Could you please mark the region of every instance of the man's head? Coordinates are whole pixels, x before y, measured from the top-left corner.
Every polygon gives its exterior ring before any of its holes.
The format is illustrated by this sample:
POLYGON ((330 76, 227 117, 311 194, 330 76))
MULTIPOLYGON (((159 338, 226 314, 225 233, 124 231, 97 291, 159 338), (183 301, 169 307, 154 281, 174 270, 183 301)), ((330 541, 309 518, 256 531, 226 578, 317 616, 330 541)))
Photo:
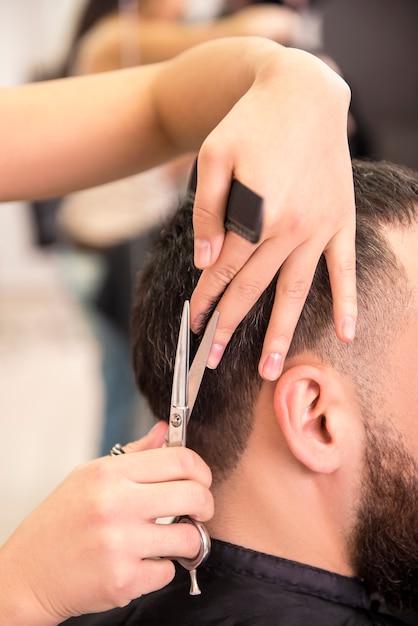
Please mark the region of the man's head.
MULTIPOLYGON (((336 337, 333 325, 332 301, 325 261, 321 258, 312 288, 296 330, 283 375, 276 386, 272 403, 289 449, 297 460, 312 473, 333 473, 340 463, 343 433, 347 433, 347 446, 353 446, 353 458, 361 448, 362 468, 354 522, 347 541, 354 570, 395 604, 417 602, 418 558, 418 420, 413 418, 418 406, 418 359, 414 352, 418 336, 418 256, 411 242, 418 237, 417 223, 418 183, 416 174, 386 164, 354 164, 354 176, 358 217, 357 242, 357 268, 359 316, 356 340, 351 344, 341 344, 336 337), (353 397, 338 412, 327 406, 328 388, 338 375, 353 397), (356 406, 361 419, 362 437, 350 437, 350 412, 355 413, 356 406)), ((183 301, 190 296, 200 273, 193 267, 193 240, 190 199, 161 233, 144 271, 135 300, 132 326, 134 367, 139 386, 157 417, 165 420, 168 416, 176 340, 183 301)), ((206 372, 188 431, 188 443, 211 465, 215 483, 227 479, 242 457, 254 428, 254 411, 264 384, 258 376, 257 367, 274 297, 275 280, 240 325, 228 346, 217 370, 206 372)), ((353 433, 361 432, 358 425, 353 417, 353 433)), ((345 450, 345 463, 352 452, 345 450)))

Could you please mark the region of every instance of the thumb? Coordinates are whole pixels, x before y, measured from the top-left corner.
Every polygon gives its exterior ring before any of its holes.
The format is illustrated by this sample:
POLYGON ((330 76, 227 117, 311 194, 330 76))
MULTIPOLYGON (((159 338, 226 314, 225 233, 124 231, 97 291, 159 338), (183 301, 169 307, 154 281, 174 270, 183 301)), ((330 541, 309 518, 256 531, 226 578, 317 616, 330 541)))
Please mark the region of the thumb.
POLYGON ((140 451, 162 447, 163 445, 168 427, 167 423, 163 421, 159 421, 144 437, 136 441, 123 446, 125 453, 140 452, 140 451))

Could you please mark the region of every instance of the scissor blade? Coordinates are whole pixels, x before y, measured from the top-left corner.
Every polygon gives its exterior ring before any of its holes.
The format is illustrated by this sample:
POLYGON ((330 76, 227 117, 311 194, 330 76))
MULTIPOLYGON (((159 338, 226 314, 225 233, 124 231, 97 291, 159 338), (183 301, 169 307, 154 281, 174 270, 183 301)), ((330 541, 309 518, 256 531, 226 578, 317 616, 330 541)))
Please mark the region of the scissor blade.
POLYGON ((189 359, 190 331, 190 318, 189 301, 185 301, 183 309, 177 347, 174 370, 171 400, 171 407, 186 407, 188 404, 188 381, 189 359))
POLYGON ((219 316, 219 312, 215 311, 207 325, 204 335, 195 356, 189 372, 189 394, 188 401, 189 411, 188 420, 190 418, 200 386, 205 369, 216 329, 219 316))

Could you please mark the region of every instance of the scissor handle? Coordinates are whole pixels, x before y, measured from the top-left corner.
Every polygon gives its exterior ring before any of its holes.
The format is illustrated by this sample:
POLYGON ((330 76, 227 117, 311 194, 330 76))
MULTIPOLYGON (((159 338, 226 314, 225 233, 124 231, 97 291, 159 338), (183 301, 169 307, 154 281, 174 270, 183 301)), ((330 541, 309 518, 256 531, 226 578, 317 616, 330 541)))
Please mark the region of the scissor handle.
POLYGON ((189 571, 197 569, 206 559, 210 552, 211 544, 210 536, 207 530, 203 524, 187 516, 182 516, 176 519, 176 523, 186 523, 195 526, 200 534, 200 548, 196 558, 190 559, 181 557, 176 559, 180 565, 189 571))

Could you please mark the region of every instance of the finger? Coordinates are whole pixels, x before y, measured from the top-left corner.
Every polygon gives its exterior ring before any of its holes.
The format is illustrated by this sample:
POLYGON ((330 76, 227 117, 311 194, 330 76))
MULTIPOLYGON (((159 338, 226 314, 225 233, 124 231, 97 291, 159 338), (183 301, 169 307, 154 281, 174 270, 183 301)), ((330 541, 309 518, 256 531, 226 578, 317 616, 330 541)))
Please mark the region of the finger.
POLYGON ((270 320, 263 346, 263 351, 260 359, 259 368, 260 375, 267 380, 274 381, 279 377, 282 371, 284 360, 287 354, 293 335, 296 326, 311 285, 317 264, 321 253, 301 245, 287 258, 281 269, 276 288, 276 293, 270 320))
POLYGON ((145 520, 154 520, 158 518, 188 515, 199 521, 203 522, 209 520, 213 516, 214 508, 213 497, 209 489, 198 482, 181 480, 183 481, 173 481, 168 483, 142 484, 129 494, 129 498, 133 497, 137 494, 141 496, 137 498, 139 508, 138 515, 145 520))
POLYGON ((118 606, 126 606, 129 602, 146 594, 158 590, 170 583, 175 575, 174 563, 166 558, 144 559, 140 557, 137 561, 133 558, 132 548, 128 551, 121 550, 116 557, 110 572, 100 573, 105 581, 101 586, 99 590, 102 601, 106 599, 107 603, 100 607, 100 612, 118 606), (107 588, 108 593, 104 595, 107 588))
MULTIPOLYGON (((216 263, 202 273, 191 299, 191 327, 194 332, 198 332, 205 314, 213 302, 223 293, 225 289, 237 275, 258 247, 250 243, 235 233, 227 232, 224 245, 216 263)), ((248 300, 253 301, 252 286, 254 282, 254 275, 249 282, 239 281, 234 284, 234 294, 246 302, 248 300)), ((230 334, 226 328, 223 333, 218 322, 217 337, 225 336, 225 346, 235 327, 230 319, 229 324, 232 328, 230 334)), ((257 297, 261 294, 255 284, 257 297)), ((237 325, 240 321, 235 314, 234 318, 238 319, 237 325)), ((248 311, 248 307, 244 314, 248 311)))
POLYGON ((148 559, 141 561, 142 568, 136 568, 137 573, 135 578, 130 586, 131 592, 129 595, 129 601, 162 588, 169 584, 173 579, 175 575, 175 567, 172 561, 168 559, 148 559))
POLYGON ((137 441, 129 443, 123 446, 123 449, 125 453, 137 452, 154 448, 161 448, 163 445, 168 427, 168 423, 162 421, 157 422, 146 435, 137 441))
MULTIPOLYGON (((229 340, 236 328, 270 283, 287 254, 289 250, 283 246, 278 246, 277 240, 268 240, 256 249, 252 246, 255 251, 243 267, 236 275, 232 283, 228 287, 217 305, 217 309, 220 314, 216 331, 208 360, 208 367, 215 368, 218 364, 229 340)), ((201 278, 203 289, 207 290, 206 281, 213 289, 213 269, 212 267, 204 278, 204 273, 201 278)), ((236 243, 243 251, 248 244, 241 241, 236 243)), ((237 264, 242 262, 242 257, 236 256, 237 264)), ((222 261, 221 257, 216 265, 222 261)), ((227 234, 232 237, 233 233, 227 234)))
MULTIPOLYGON (((153 523, 140 526, 141 537, 137 536, 141 546, 141 553, 143 558, 153 558, 160 557, 171 558, 180 557, 193 559, 198 554, 201 544, 201 537, 199 532, 193 524, 168 524, 153 523)), ((132 551, 132 543, 130 543, 130 548, 132 551)))
MULTIPOLYGON (((100 608, 95 610, 101 612, 110 608, 126 606, 131 601, 145 594, 158 590, 170 583, 176 574, 174 564, 169 558, 143 558, 143 554, 138 551, 137 535, 129 533, 131 541, 128 545, 125 543, 119 546, 118 552, 113 554, 113 558, 105 563, 100 572, 102 581, 99 587, 96 601, 101 603, 100 608)), ((83 609, 83 613, 88 612, 83 609)))
POLYGON ((135 483, 148 484, 192 479, 209 488, 212 481, 211 471, 203 459, 190 449, 181 447, 171 447, 146 450, 136 453, 105 458, 112 473, 118 470, 119 474, 135 483))
POLYGON ((356 265, 355 236, 351 229, 347 228, 342 231, 333 237, 324 254, 326 258, 331 287, 333 302, 335 326, 337 335, 342 341, 348 342, 354 340, 357 314, 356 269, 356 265))
POLYGON ((200 534, 192 524, 160 524, 152 523, 142 524, 135 520, 130 527, 124 527, 124 532, 113 534, 113 550, 109 553, 106 545, 101 553, 106 555, 105 563, 110 557, 111 569, 105 576, 111 591, 111 602, 115 605, 122 605, 141 595, 158 589, 169 583, 174 576, 175 572, 172 560, 180 557, 192 559, 196 557, 199 552, 201 544, 200 534))
MULTIPOLYGON (((216 261, 223 246, 225 233, 224 224, 226 207, 231 181, 231 168, 227 168, 225 163, 218 158, 211 157, 208 150, 201 149, 198 160, 198 175, 193 214, 194 244, 194 264, 201 269, 208 267, 216 261)), ((202 310, 203 303, 200 307, 202 310)))

